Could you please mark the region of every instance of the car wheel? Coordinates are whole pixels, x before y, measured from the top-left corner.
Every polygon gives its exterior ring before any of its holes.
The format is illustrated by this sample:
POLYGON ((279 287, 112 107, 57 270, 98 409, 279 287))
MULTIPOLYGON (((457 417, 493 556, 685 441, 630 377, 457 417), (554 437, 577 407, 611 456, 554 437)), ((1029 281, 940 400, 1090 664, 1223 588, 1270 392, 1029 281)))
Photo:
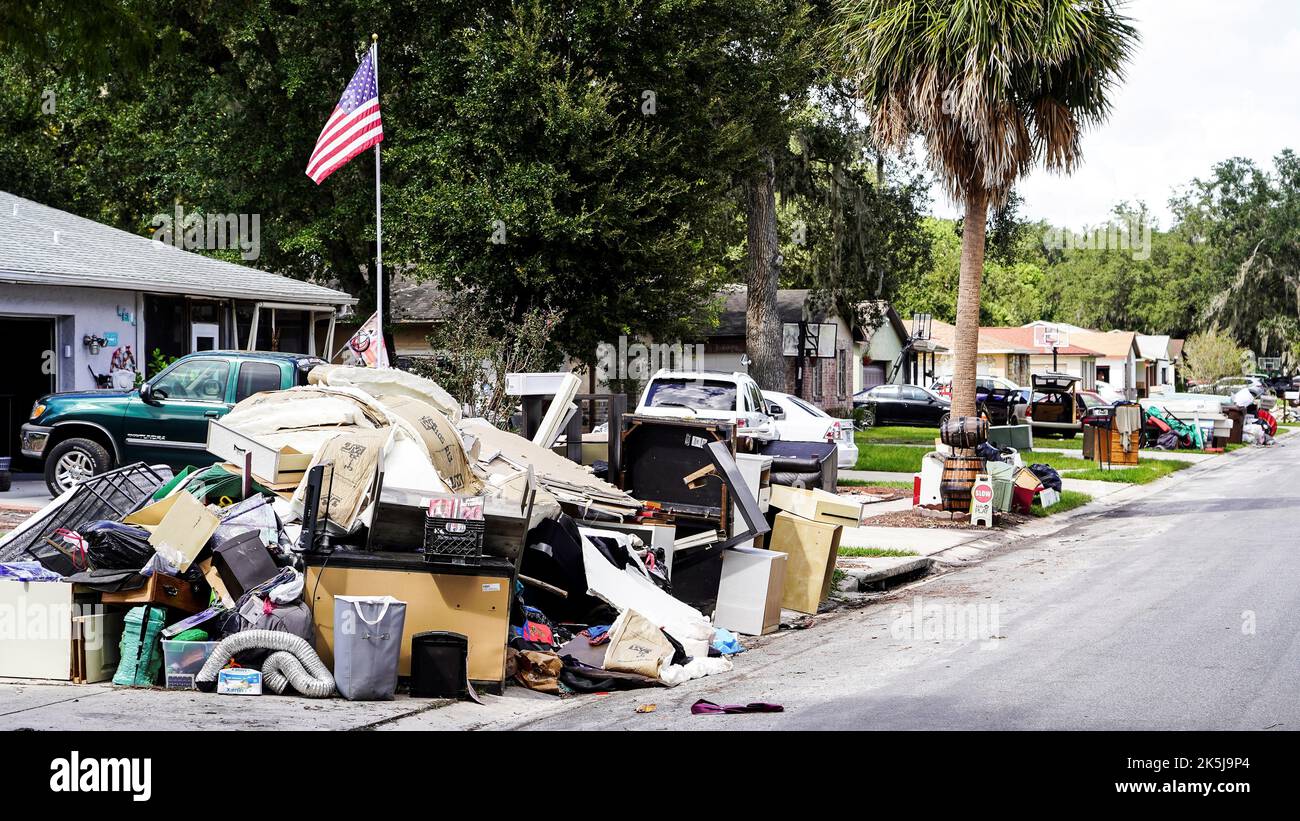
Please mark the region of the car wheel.
POLYGON ((874 427, 877 421, 875 408, 867 407, 862 409, 859 419, 859 422, 863 429, 874 427))
POLYGON ((83 480, 110 470, 113 464, 112 455, 100 444, 90 439, 82 438, 71 438, 58 443, 46 457, 44 474, 48 490, 56 497, 83 480))
POLYGON ((1062 438, 1067 440, 1075 438, 1077 431, 1068 431, 1061 434, 1062 438))
POLYGON ((951 417, 951 413, 944 413, 940 418, 938 424, 940 428, 946 425, 949 421, 951 417))

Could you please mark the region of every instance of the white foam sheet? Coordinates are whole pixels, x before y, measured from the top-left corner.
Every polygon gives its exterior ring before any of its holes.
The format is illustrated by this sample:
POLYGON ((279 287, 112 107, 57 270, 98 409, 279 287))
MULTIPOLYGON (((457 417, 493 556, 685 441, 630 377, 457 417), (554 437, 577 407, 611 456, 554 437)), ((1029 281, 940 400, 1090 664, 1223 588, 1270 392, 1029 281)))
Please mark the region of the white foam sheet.
POLYGON ((587 537, 587 533, 604 534, 587 528, 579 528, 584 537, 582 546, 588 593, 606 602, 621 612, 630 609, 639 613, 664 630, 682 645, 687 655, 698 658, 706 657, 715 631, 708 618, 699 611, 660 589, 631 564, 622 570, 612 565, 587 537))
POLYGON ((431 404, 449 418, 454 425, 460 421, 462 413, 459 403, 445 390, 433 381, 396 369, 382 369, 335 365, 321 365, 312 369, 309 375, 309 384, 355 388, 372 397, 393 396, 408 396, 431 404))
POLYGON ((285 391, 281 395, 285 401, 276 403, 264 401, 256 406, 237 407, 229 413, 223 423, 249 436, 260 436, 280 431, 323 426, 344 426, 359 425, 369 428, 374 427, 351 397, 343 396, 322 396, 314 393, 285 391))

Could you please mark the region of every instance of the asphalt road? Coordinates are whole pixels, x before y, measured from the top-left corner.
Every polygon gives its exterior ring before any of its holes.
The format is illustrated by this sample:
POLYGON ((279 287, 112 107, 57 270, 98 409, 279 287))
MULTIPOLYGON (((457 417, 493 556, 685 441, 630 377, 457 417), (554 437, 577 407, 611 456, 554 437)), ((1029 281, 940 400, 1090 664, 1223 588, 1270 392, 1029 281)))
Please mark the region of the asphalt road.
POLYGON ((1300 499, 1296 474, 1300 443, 1228 458, 1213 470, 1193 469, 1156 495, 1077 520, 1067 531, 1035 543, 1009 546, 978 565, 932 579, 901 594, 896 601, 838 617, 744 653, 732 673, 696 681, 672 690, 637 691, 575 701, 566 709, 521 724, 536 729, 1300 729, 1300 499), (692 717, 688 706, 700 697, 721 703, 774 702, 784 705, 785 713, 692 717), (635 705, 655 702, 655 712, 637 715, 635 705))

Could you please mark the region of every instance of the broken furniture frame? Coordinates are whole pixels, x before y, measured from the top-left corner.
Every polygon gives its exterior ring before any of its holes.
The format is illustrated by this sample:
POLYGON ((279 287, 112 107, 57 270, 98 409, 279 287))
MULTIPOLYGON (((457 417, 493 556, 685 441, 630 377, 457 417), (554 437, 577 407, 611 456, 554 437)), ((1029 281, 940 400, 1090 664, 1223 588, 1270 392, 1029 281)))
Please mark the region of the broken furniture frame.
MULTIPOLYGON (((565 457, 576 463, 582 464, 582 434, 598 425, 597 405, 601 402, 607 402, 606 410, 609 475, 611 479, 620 475, 622 459, 622 442, 620 424, 627 410, 627 396, 620 393, 607 394, 575 394, 573 400, 577 405, 578 411, 570 415, 564 428, 565 442, 565 457)), ((531 440, 541 424, 554 397, 529 395, 522 397, 522 436, 531 440)))
POLYGON ((710 469, 701 469, 683 480, 689 484, 703 482, 706 475, 716 475, 725 483, 727 492, 746 524, 747 530, 734 534, 720 543, 719 547, 723 549, 748 542, 771 531, 757 499, 749 491, 748 484, 727 444, 719 441, 711 443, 706 447, 713 464, 710 469))
POLYGON ((172 478, 141 462, 136 462, 84 480, 67 493, 67 500, 38 519, 20 527, 0 547, 0 561, 22 561, 24 554, 36 559, 34 551, 37 546, 45 544, 45 538, 61 528, 77 531, 89 522, 108 519, 118 521, 147 504, 157 489, 172 478))
POLYGON ((693 486, 682 480, 706 468, 714 468, 715 464, 707 447, 712 443, 723 443, 734 464, 736 439, 734 423, 715 420, 695 420, 672 417, 625 415, 622 420, 623 467, 617 478, 621 487, 636 498, 655 505, 671 516, 725 532, 729 530, 731 499, 725 482, 697 483, 693 486))

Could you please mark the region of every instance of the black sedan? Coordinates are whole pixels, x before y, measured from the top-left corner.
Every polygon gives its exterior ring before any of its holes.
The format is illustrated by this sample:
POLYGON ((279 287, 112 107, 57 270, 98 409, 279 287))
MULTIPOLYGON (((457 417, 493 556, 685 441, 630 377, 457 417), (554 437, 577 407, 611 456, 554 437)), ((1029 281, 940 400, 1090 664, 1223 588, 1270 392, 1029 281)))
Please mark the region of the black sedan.
POLYGON ((938 427, 949 415, 951 404, 949 400, 921 386, 888 384, 874 387, 856 394, 853 399, 854 409, 861 409, 860 421, 863 426, 891 424, 938 427))

